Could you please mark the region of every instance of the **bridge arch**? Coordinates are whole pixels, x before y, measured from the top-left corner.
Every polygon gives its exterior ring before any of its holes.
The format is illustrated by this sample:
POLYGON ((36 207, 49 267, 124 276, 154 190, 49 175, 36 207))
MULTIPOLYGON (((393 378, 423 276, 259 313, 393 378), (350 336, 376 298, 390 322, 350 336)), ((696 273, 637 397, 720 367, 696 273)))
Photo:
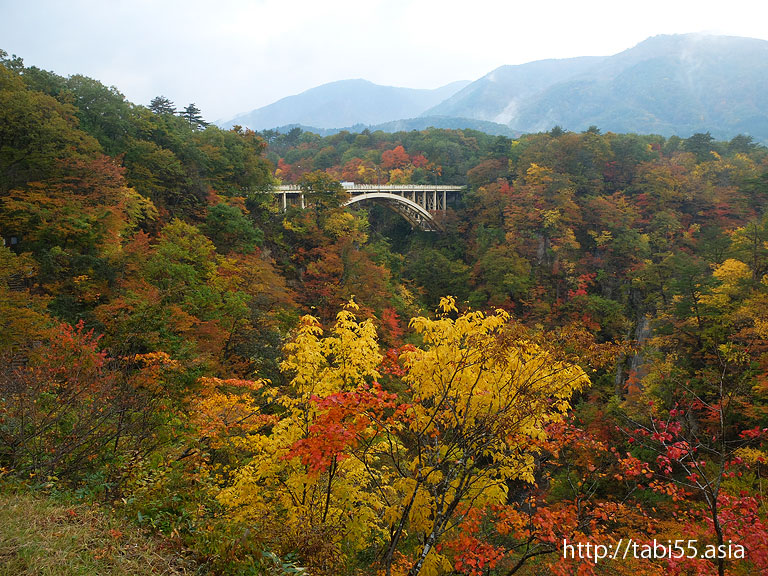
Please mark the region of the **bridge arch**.
POLYGON ((385 201, 395 211, 405 218, 411 225, 416 226, 424 230, 431 231, 442 229, 431 213, 415 202, 403 196, 384 192, 367 192, 353 196, 349 200, 344 203, 344 206, 350 206, 356 203, 368 200, 372 201, 381 200, 385 201))
MULTIPOLYGON (((449 185, 438 186, 405 184, 401 185, 396 184, 374 185, 343 182, 342 186, 351 198, 343 205, 348 206, 367 200, 384 203, 389 208, 403 216, 413 226, 428 231, 443 231, 443 220, 437 215, 446 213, 449 202, 449 196, 455 198, 464 188, 463 186, 449 185)), ((306 205, 304 192, 299 185, 280 185, 272 189, 272 193, 278 196, 283 212, 287 209, 289 204, 304 209, 306 205)))

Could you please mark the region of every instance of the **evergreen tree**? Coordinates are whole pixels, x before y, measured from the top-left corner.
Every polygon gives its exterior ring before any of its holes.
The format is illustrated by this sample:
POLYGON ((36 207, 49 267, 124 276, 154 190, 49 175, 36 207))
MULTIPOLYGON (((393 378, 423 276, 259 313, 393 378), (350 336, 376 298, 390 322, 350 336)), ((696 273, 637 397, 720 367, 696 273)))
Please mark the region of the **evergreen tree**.
POLYGON ((175 114, 177 111, 172 101, 167 98, 163 96, 158 96, 153 98, 149 106, 150 110, 155 113, 160 115, 167 114, 175 114))
POLYGON ((184 108, 180 115, 181 117, 185 118, 193 129, 199 129, 204 128, 209 124, 203 120, 200 109, 196 107, 195 103, 191 103, 184 108))

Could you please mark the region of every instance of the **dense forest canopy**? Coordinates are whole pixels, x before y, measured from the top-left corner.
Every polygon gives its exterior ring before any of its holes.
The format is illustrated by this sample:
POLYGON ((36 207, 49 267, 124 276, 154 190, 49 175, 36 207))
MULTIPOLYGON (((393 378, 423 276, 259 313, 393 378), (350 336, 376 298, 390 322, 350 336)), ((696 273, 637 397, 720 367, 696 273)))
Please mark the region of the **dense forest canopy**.
POLYGON ((83 76, 60 77, 0 52, 0 479, 30 488, 64 490, 103 501, 191 552, 204 574, 243 574, 755 574, 768 572, 768 505, 764 499, 768 452, 768 150, 743 134, 723 143, 702 132, 687 138, 561 130, 509 138, 468 130, 348 133, 322 137, 296 129, 284 134, 210 126, 193 102, 182 108, 160 95, 146 106, 129 103, 117 89, 83 76), (383 205, 347 210, 341 181, 372 184, 460 184, 466 189, 439 234, 417 231, 383 205), (563 541, 613 546, 630 539, 640 546, 681 541, 684 554, 661 559, 637 552, 614 561, 563 555, 563 541), (298 183, 308 196, 308 209, 281 209, 269 188, 280 183, 298 183))

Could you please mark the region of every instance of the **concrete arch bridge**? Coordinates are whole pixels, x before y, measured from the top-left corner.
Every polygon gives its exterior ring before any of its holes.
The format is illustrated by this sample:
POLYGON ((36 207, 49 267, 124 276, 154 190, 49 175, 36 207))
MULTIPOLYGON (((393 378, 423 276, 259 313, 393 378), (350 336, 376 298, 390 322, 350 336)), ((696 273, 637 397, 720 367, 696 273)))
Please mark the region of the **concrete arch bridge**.
MULTIPOLYGON (((464 187, 444 185, 362 185, 343 182, 342 185, 350 197, 343 206, 352 206, 361 202, 377 202, 385 205, 402 216, 413 226, 428 231, 442 231, 442 218, 450 205, 454 205, 464 187)), ((282 209, 286 210, 288 206, 306 207, 303 190, 297 185, 282 185, 274 188, 272 192, 279 196, 282 209)))

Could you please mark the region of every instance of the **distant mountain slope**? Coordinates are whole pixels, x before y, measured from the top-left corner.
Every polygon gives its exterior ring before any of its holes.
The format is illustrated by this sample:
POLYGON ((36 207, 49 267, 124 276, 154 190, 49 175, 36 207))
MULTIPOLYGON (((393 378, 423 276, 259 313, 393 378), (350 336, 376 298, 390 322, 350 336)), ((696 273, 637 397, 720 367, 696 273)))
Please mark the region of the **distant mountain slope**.
POLYGON ((220 124, 224 128, 239 124, 258 130, 298 124, 320 130, 365 127, 390 131, 419 129, 430 126, 449 128, 472 128, 495 134, 547 131, 557 124, 569 131, 583 131, 593 124, 604 131, 650 133, 687 137, 694 133, 709 131, 717 139, 728 139, 738 134, 747 134, 768 145, 768 41, 735 37, 692 34, 654 37, 616 55, 539 61, 513 66, 503 66, 473 82, 457 82, 435 90, 420 90, 380 86, 364 80, 348 80, 330 83, 287 98, 220 124))
POLYGON ((464 128, 499 136, 515 137, 521 134, 502 124, 482 120, 463 117, 443 116, 422 116, 422 117, 398 120, 369 127, 371 131, 379 130, 389 133, 404 131, 423 130, 431 128, 459 130, 464 128))
POLYGON ((729 138, 739 133, 749 134, 763 142, 768 142, 768 42, 754 39, 703 35, 655 36, 615 56, 542 61, 500 68, 471 84, 447 100, 424 113, 475 118, 508 124, 511 128, 525 132, 543 131, 559 125, 568 130, 581 131, 594 124, 605 131, 653 133, 686 136, 698 131, 709 131, 717 138, 729 138))
POLYGON ((377 85, 365 80, 359 79, 334 82, 311 89, 297 95, 284 98, 272 104, 238 116, 220 125, 226 128, 239 124, 256 130, 269 129, 288 124, 299 124, 321 128, 336 128, 358 124, 373 125, 418 116, 424 111, 449 97, 469 83, 468 81, 455 82, 434 90, 410 89, 377 85))
POLYGON ((443 102, 423 113, 424 116, 448 116, 474 118, 499 123, 506 124, 514 117, 516 104, 539 93, 546 88, 595 68, 605 61, 608 57, 582 57, 560 60, 542 60, 516 66, 502 66, 464 88, 443 102))
POLYGON ((464 118, 429 116, 398 120, 375 125, 357 124, 340 128, 322 128, 300 124, 289 124, 274 128, 278 132, 284 134, 295 128, 322 136, 329 136, 344 131, 359 133, 366 129, 372 132, 380 131, 388 133, 416 131, 425 130, 431 128, 457 130, 468 129, 499 136, 517 137, 521 134, 504 125, 481 120, 464 118))

